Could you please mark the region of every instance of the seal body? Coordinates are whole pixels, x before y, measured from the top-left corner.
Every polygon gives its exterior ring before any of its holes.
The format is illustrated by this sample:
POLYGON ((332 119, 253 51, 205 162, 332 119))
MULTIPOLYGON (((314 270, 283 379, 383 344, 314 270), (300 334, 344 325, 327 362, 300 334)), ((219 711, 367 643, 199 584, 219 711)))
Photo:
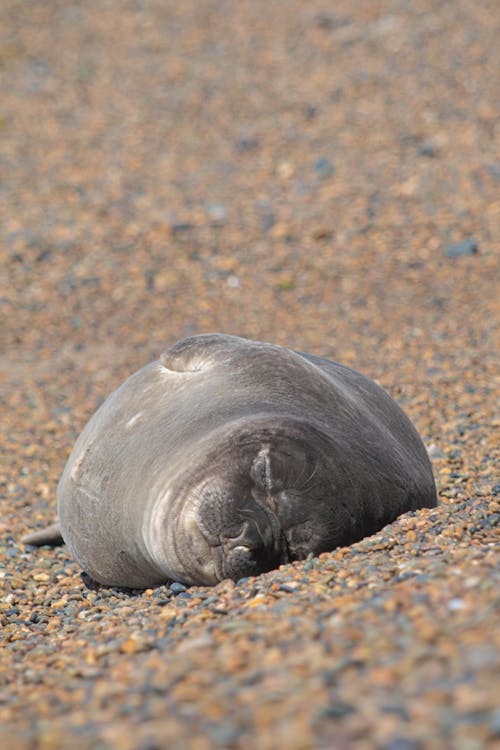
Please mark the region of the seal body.
POLYGON ((63 537, 73 555, 91 577, 103 584, 147 588, 171 579, 191 584, 215 584, 218 580, 254 575, 291 561, 352 543, 382 528, 404 512, 437 504, 432 468, 420 436, 395 401, 370 379, 337 363, 270 344, 219 334, 208 334, 186 338, 165 351, 159 360, 145 366, 108 397, 80 434, 58 485, 58 514, 63 537))

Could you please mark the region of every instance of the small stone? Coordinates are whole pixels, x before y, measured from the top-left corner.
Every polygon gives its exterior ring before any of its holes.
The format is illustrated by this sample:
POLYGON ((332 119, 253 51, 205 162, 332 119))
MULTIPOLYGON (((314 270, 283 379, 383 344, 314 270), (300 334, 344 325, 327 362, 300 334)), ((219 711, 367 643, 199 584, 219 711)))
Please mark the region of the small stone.
POLYGON ((436 444, 433 443, 427 447, 427 451, 430 458, 435 459, 443 459, 447 457, 445 455, 436 444))
POLYGON ((279 177, 283 179, 288 179, 293 175, 294 171, 294 166, 291 162, 287 161, 282 161, 277 164, 276 172, 279 177))
POLYGON ((171 225, 171 233, 175 236, 186 233, 194 228, 193 224, 186 222, 182 222, 180 223, 175 223, 171 225))
POLYGON ((208 731, 212 740, 216 746, 224 746, 233 745, 237 740, 239 736, 239 732, 237 728, 230 724, 223 724, 209 727, 208 731))
POLYGON ((258 149, 260 144, 258 139, 256 137, 248 136, 240 138, 236 142, 236 149, 241 153, 252 152, 258 149))
POLYGON ((280 291, 285 291, 293 289, 296 287, 296 282, 294 278, 288 277, 282 277, 278 282, 277 286, 280 291))
POLYGON ((494 162, 490 164, 489 164, 487 168, 490 173, 495 179, 499 179, 500 181, 500 162, 494 162))
POLYGON ((163 599, 163 598, 172 596, 172 592, 173 593, 170 589, 165 586, 162 586, 154 590, 153 594, 153 598, 159 599, 163 599))
POLYGON ((319 241, 327 241, 332 239, 333 235, 332 231, 324 227, 318 226, 312 231, 311 235, 314 240, 319 241))
POLYGON ((325 30, 330 30, 334 28, 336 24, 335 19, 328 15, 324 14, 319 14, 315 19, 315 23, 318 28, 325 30))
POLYGON ((249 601, 247 602, 246 606, 249 607, 256 607, 264 605, 266 601, 265 595, 259 593, 249 601))
POLYGON ((458 611, 463 609, 466 605, 463 599, 458 598, 454 598, 448 602, 448 609, 451 611, 458 611))
POLYGON ((433 158, 437 156, 438 152, 438 148, 434 143, 430 142, 424 142, 420 147, 418 151, 419 155, 429 158, 433 158))
POLYGON ((121 644, 120 649, 121 653, 129 654, 134 653, 138 650, 137 646, 138 646, 137 642, 133 639, 129 638, 121 644))
POLYGON ((333 704, 321 712, 324 718, 334 718, 336 719, 344 717, 353 712, 353 708, 351 705, 340 702, 333 704))
POLYGON ((325 157, 321 157, 313 165, 314 169, 318 176, 322 179, 327 179, 334 174, 334 168, 331 162, 325 157))
POLYGON ((210 218, 217 223, 221 223, 225 221, 227 214, 225 206, 221 204, 208 204, 206 207, 206 211, 210 218))
MULTIPOLYGON (((86 588, 92 591, 96 591, 100 589, 101 585, 93 579, 86 573, 82 572, 80 575, 81 580, 86 588)), ((102 595, 107 597, 107 593, 102 595)))
POLYGON ((446 256, 450 258, 455 258, 463 256, 470 256, 478 253, 478 247, 475 241, 469 238, 459 243, 451 244, 446 246, 444 250, 446 256))
POLYGON ((500 737, 500 708, 496 708, 491 711, 489 719, 490 729, 494 737, 500 737))
POLYGON ((383 750, 420 750, 422 744, 417 740, 412 738, 402 737, 397 737, 390 740, 383 745, 383 750))
POLYGON ((262 222, 262 228, 264 232, 268 232, 274 225, 276 221, 274 214, 270 213, 268 213, 263 217, 262 222))
POLYGON ((227 278, 227 282, 226 282, 229 287, 234 289, 239 288, 241 284, 240 280, 237 276, 232 274, 227 278))
POLYGON ((186 591, 187 587, 183 584, 179 582, 173 582, 170 586, 170 590, 175 594, 179 594, 186 591))

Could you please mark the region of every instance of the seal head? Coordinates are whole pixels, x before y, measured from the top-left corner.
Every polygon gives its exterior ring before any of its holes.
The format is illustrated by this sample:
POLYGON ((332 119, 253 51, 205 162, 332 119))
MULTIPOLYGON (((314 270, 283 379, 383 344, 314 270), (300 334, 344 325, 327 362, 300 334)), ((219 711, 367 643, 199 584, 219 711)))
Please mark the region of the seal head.
POLYGON ((179 479, 178 501, 181 511, 175 520, 161 511, 169 506, 161 501, 152 516, 153 525, 149 530, 149 553, 159 568, 184 581, 212 584, 229 577, 235 580, 276 568, 280 565, 351 542, 363 535, 363 530, 339 495, 343 479, 343 467, 334 465, 331 441, 317 426, 307 420, 265 416, 230 423, 197 451, 204 461, 179 479))

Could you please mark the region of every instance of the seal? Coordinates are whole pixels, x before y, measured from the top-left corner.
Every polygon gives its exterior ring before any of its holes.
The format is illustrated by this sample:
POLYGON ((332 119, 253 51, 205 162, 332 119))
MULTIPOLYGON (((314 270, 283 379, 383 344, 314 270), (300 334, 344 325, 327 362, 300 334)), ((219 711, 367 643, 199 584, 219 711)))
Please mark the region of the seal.
POLYGON ((82 431, 67 462, 56 492, 59 525, 24 537, 25 544, 58 543, 63 538, 73 556, 91 578, 102 584, 135 588, 151 587, 172 579, 189 584, 212 585, 221 580, 255 575, 283 564, 350 544, 380 529, 404 512, 437 505, 435 484, 427 452, 413 425, 393 399, 368 377, 338 363, 271 344, 220 334, 203 334, 181 340, 129 378, 107 398, 82 431))

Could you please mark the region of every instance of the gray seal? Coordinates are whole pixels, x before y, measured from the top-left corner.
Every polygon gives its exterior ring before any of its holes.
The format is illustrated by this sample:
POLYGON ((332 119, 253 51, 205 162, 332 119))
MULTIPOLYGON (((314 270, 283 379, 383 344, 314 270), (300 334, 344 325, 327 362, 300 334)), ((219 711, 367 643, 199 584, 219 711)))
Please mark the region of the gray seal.
POLYGON ((55 543, 63 538, 73 556, 92 579, 103 584, 135 588, 155 586, 171 579, 190 584, 212 585, 221 580, 256 575, 285 563, 352 543, 379 530, 405 512, 437 504, 435 484, 427 452, 417 432, 395 401, 369 378, 341 364, 271 344, 220 334, 190 336, 167 349, 160 357, 128 378, 100 407, 79 436, 57 487, 59 525, 27 536, 23 541, 32 544, 55 543))

